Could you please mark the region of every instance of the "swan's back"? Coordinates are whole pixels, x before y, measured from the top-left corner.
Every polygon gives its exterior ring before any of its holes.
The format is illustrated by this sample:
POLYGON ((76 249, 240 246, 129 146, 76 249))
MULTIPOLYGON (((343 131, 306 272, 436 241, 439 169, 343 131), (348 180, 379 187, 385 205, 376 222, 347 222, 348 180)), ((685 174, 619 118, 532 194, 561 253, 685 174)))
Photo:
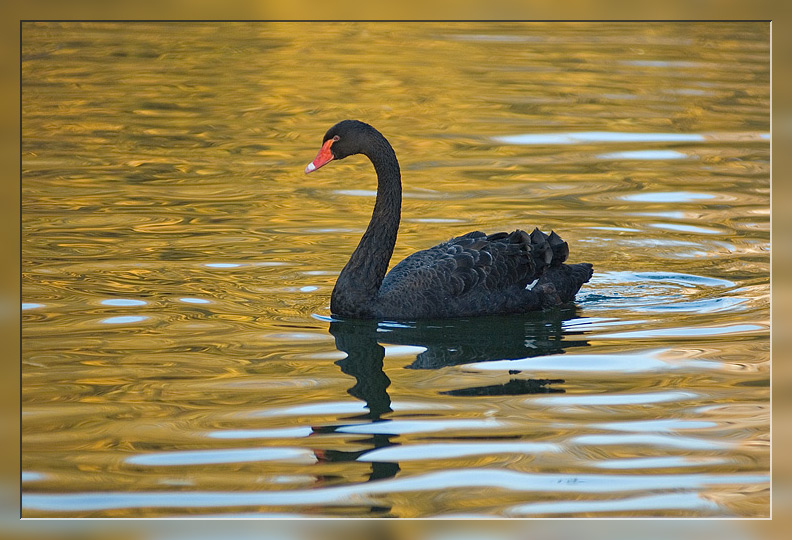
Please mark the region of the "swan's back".
MULTIPOLYGON (((568 254, 568 244, 553 232, 548 236, 537 229, 530 233, 519 230, 488 235, 479 231, 472 232, 411 255, 395 266, 386 276, 380 288, 376 303, 376 311, 379 317, 410 318, 468 316, 504 313, 524 312, 543 307, 535 305, 538 295, 527 290, 528 286, 552 268, 561 269, 568 254)), ((583 284, 581 280, 574 292, 583 284)))

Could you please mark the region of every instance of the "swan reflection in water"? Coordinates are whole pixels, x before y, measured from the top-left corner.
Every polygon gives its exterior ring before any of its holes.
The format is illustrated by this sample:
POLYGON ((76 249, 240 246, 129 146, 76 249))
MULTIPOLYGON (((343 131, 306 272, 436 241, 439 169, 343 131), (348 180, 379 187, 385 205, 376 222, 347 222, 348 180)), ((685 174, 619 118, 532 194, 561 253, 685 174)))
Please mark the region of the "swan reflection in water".
MULTIPOLYGON (((355 383, 347 393, 366 403, 367 413, 345 417, 348 423, 313 428, 316 433, 344 432, 353 425, 355 433, 369 433, 370 439, 355 440, 368 448, 352 452, 329 450, 322 451, 323 461, 354 461, 372 450, 397 445, 390 440, 400 434, 395 431, 389 432, 387 428, 388 419, 382 417, 393 410, 387 389, 391 382, 383 370, 385 348, 379 343, 416 346, 425 348, 406 369, 438 369, 443 367, 487 361, 520 359, 562 353, 569 348, 589 345, 586 340, 574 338, 582 332, 564 331, 562 322, 577 318, 577 307, 569 306, 549 311, 519 315, 408 322, 381 322, 366 320, 333 320, 328 331, 334 336, 337 349, 348 356, 336 362, 343 373, 354 377, 355 383), (371 424, 370 433, 361 424, 371 424)), ((565 382, 561 379, 534 379, 520 376, 520 371, 509 371, 510 379, 507 383, 459 388, 439 393, 451 396, 484 396, 533 394, 565 391, 557 386, 565 382)), ((400 469, 396 462, 373 462, 369 480, 394 477, 400 469)))

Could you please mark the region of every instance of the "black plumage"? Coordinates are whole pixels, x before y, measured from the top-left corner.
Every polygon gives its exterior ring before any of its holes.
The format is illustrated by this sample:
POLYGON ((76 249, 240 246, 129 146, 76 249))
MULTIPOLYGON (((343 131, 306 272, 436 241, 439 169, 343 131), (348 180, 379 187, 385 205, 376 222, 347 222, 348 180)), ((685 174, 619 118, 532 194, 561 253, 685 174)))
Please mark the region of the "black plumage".
POLYGON ((439 318, 527 312, 542 309, 573 300, 579 289, 592 276, 592 265, 585 263, 570 265, 564 264, 569 252, 567 243, 554 232, 546 234, 536 229, 530 233, 521 230, 491 234, 475 231, 410 255, 385 274, 395 243, 400 218, 401 182, 399 166, 392 148, 385 138, 371 126, 357 121, 346 120, 334 126, 325 135, 322 150, 305 172, 310 172, 333 160, 362 152, 372 161, 378 176, 378 193, 371 221, 357 248, 339 276, 331 298, 331 312, 340 317, 391 319, 439 318))

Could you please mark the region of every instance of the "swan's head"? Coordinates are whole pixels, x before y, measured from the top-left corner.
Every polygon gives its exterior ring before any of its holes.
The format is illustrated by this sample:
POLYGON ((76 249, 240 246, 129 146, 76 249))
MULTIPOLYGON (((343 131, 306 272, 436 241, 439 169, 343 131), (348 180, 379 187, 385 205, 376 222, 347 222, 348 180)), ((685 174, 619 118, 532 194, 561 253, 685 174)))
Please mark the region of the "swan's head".
POLYGON ((371 142, 372 136, 379 135, 377 131, 368 124, 355 120, 344 120, 331 127, 324 136, 322 147, 314 160, 305 167, 306 174, 316 170, 333 160, 338 160, 354 154, 365 153, 371 142))

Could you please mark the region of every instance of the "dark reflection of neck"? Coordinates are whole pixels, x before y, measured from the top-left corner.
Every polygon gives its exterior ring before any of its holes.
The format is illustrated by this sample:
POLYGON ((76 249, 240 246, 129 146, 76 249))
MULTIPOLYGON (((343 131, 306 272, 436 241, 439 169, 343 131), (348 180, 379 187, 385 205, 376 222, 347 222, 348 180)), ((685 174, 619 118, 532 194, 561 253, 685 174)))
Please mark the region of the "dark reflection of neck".
MULTIPOLYGON (((365 402, 369 413, 350 417, 350 419, 367 419, 373 422, 383 422, 382 415, 391 412, 391 401, 387 391, 390 381, 383 371, 384 348, 377 341, 377 323, 372 321, 331 322, 330 332, 334 335, 337 349, 347 354, 347 357, 336 362, 343 372, 355 378, 355 384, 347 391, 350 395, 365 402)), ((395 477, 400 468, 397 462, 371 462, 372 470, 369 476, 369 481, 395 477)), ((370 446, 372 450, 394 445, 389 434, 372 434, 370 438, 359 442, 370 446)), ((379 512, 388 512, 386 508, 378 508, 379 512)), ((364 453, 358 451, 355 457, 364 453)))
POLYGON ((387 392, 390 381, 383 371, 384 348, 377 341, 377 323, 372 321, 357 321, 355 322, 332 322, 330 330, 336 341, 336 347, 341 351, 347 354, 347 357, 337 362, 343 373, 353 376, 356 382, 348 391, 350 395, 365 402, 369 412, 356 418, 379 420, 381 415, 391 411, 390 404, 390 398, 387 392))

